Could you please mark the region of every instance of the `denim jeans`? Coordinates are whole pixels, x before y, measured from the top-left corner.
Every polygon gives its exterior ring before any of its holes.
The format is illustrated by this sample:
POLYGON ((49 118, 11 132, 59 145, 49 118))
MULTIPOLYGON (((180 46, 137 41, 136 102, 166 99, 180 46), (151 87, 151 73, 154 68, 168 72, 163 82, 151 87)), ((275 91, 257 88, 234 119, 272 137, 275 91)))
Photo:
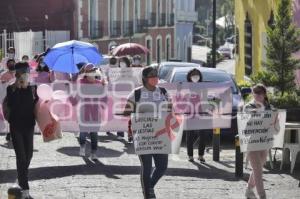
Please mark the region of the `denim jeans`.
POLYGON ((79 138, 79 142, 80 146, 81 146, 85 145, 86 141, 86 136, 87 138, 88 134, 90 135, 91 143, 91 147, 92 151, 97 151, 98 143, 98 133, 96 132, 89 132, 91 133, 85 132, 80 132, 79 138))
POLYGON ((29 189, 28 178, 28 171, 29 167, 33 154, 33 143, 34 127, 29 128, 20 130, 21 129, 16 129, 12 127, 10 127, 10 131, 13 145, 16 156, 17 172, 19 185, 23 190, 27 190, 29 189))
POLYGON ((168 155, 166 154, 148 154, 146 155, 139 155, 139 157, 141 164, 141 174, 140 172, 141 183, 143 191, 144 197, 147 198, 149 194, 149 189, 153 189, 159 180, 164 174, 167 169, 168 163, 168 155), (155 167, 152 172, 152 157, 154 160, 155 167))

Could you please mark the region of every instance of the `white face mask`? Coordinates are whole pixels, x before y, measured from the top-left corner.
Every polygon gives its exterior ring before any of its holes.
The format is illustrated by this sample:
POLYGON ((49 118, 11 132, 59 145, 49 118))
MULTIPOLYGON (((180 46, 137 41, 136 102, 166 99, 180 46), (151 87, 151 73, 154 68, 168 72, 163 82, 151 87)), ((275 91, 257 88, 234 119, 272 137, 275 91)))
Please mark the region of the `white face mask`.
POLYGON ((26 88, 29 82, 29 74, 27 73, 23 73, 18 79, 19 82, 21 87, 25 88, 25 86, 26 88))
POLYGON ((120 68, 127 68, 127 64, 124 62, 120 62, 120 68))
POLYGON ((134 60, 134 65, 139 65, 140 63, 140 61, 138 60, 134 60))
POLYGON ((14 59, 15 58, 15 54, 13 53, 8 53, 8 58, 10 59, 14 59))
POLYGON ((200 76, 198 75, 195 75, 191 76, 191 78, 192 82, 197 83, 195 82, 199 82, 200 78, 200 76))
POLYGON ((93 81, 97 78, 95 78, 96 74, 94 73, 88 73, 84 74, 86 75, 88 81, 93 81))

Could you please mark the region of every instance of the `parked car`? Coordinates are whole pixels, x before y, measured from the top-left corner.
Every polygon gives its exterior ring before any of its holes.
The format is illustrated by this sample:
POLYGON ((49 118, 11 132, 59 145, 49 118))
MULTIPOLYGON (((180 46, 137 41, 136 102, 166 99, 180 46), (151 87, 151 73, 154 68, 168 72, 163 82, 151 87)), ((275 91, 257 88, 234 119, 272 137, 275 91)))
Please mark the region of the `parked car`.
POLYGON ((218 52, 219 53, 225 57, 229 58, 230 59, 234 58, 233 57, 233 50, 231 48, 222 46, 217 50, 218 52))
MULTIPOLYGON (((236 116, 238 109, 239 111, 239 106, 243 105, 244 102, 242 98, 241 93, 232 75, 224 71, 213 68, 197 67, 195 68, 199 69, 202 74, 204 83, 205 82, 225 82, 230 81, 231 83, 232 99, 232 113, 231 128, 225 129, 221 129, 222 136, 227 136, 233 139, 236 134, 238 133, 237 130, 237 121, 236 116)), ((166 80, 166 81, 171 83, 180 82, 187 82, 187 78, 186 78, 189 71, 196 67, 184 67, 186 68, 180 67, 182 68, 174 68, 169 74, 166 80)))
POLYGON ((165 80, 166 77, 170 71, 172 71, 173 68, 190 67, 198 67, 202 66, 200 64, 185 62, 163 62, 159 64, 158 69, 159 79, 161 80, 165 80))

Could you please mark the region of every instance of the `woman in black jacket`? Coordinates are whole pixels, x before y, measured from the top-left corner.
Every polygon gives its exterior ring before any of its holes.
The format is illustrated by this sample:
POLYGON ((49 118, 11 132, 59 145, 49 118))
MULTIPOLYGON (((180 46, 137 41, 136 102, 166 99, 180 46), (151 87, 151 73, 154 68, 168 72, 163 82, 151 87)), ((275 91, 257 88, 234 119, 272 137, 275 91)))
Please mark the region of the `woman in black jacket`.
MULTIPOLYGON (((187 154, 189 159, 189 161, 193 162, 194 161, 193 154, 193 146, 195 141, 197 141, 197 139, 200 139, 198 143, 198 160, 203 163, 204 161, 205 163, 204 154, 206 142, 206 134, 205 130, 194 130, 192 131, 186 131, 185 130, 186 134, 187 154)), ((187 80, 188 82, 197 83, 202 81, 202 76, 201 72, 197 69, 195 68, 188 72, 187 76, 187 80)))

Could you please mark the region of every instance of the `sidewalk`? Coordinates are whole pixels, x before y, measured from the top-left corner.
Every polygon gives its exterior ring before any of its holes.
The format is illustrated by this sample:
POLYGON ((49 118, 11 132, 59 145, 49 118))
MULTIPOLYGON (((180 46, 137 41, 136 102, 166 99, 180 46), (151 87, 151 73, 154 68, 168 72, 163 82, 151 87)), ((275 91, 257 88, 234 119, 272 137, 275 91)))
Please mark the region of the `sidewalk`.
MULTIPOLYGON (((30 169, 30 184, 32 196, 36 199, 80 199, 84 198, 91 199, 119 199, 123 198, 138 199, 143 199, 139 176, 140 164, 137 156, 134 154, 133 145, 128 145, 123 142, 116 140, 115 136, 108 136, 103 132, 99 138, 99 161, 95 162, 91 161, 87 158, 82 158, 78 156, 79 149, 77 140, 73 133, 64 133, 63 139, 49 143, 43 143, 40 135, 35 135, 35 150, 30 169)), ((161 179, 156 188, 156 194, 158 199, 164 199, 169 198, 182 199, 186 198, 191 199, 239 199, 244 198, 244 193, 246 186, 246 179, 248 179, 250 170, 245 170, 244 179, 235 178, 234 173, 234 159, 235 155, 233 149, 223 149, 220 156, 220 162, 213 162, 211 149, 206 156, 207 163, 204 165, 197 162, 192 163, 187 161, 186 154, 186 149, 182 146, 179 156, 175 155, 170 156, 168 171, 165 176, 161 179)), ((265 170, 264 174, 265 186, 268 198, 277 199, 300 199, 300 187, 298 187, 300 174, 298 166, 295 171, 296 175, 290 176, 288 169, 280 172, 278 164, 273 171, 265 170)), ((12 185, 16 179, 15 158, 13 150, 7 148, 4 134, 0 134, 0 199, 7 199, 7 188, 12 185)))

